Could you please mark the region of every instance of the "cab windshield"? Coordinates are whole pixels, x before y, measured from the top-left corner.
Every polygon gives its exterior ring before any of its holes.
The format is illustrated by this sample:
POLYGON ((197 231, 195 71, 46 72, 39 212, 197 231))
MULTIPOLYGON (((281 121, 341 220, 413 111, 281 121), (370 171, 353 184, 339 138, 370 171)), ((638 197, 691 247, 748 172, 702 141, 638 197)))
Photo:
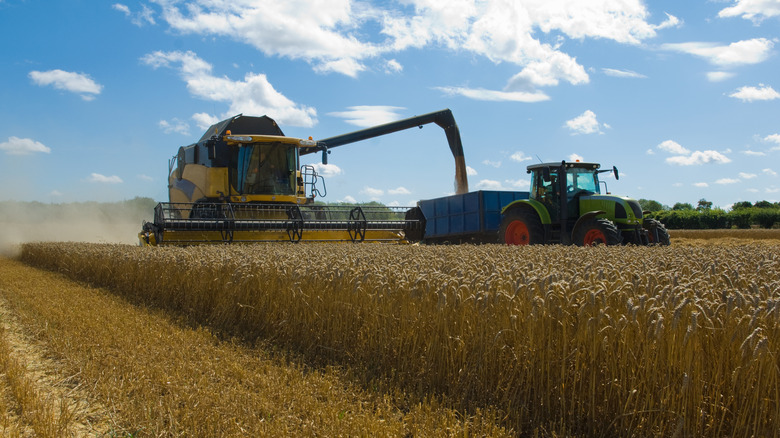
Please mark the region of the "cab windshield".
POLYGON ((596 171, 586 169, 572 168, 567 170, 567 195, 570 197, 582 192, 587 192, 582 194, 600 194, 596 171))
POLYGON ((296 148, 292 145, 276 142, 270 143, 258 143, 240 146, 238 153, 237 175, 236 188, 240 194, 269 195, 295 195, 295 180, 297 165, 296 148))

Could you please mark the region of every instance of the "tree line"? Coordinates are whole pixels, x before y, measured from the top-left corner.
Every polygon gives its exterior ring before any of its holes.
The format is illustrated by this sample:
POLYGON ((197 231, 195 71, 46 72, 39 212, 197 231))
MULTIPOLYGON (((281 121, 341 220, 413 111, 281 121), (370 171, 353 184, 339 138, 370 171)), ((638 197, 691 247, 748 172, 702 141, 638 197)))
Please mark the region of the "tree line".
POLYGON ((670 207, 653 200, 640 199, 639 203, 643 210, 651 212, 648 217, 661 221, 668 229, 707 229, 730 228, 772 228, 780 226, 780 202, 760 201, 753 203, 746 201, 737 202, 728 210, 713 207, 713 203, 702 198, 695 207, 691 204, 679 202, 670 207))

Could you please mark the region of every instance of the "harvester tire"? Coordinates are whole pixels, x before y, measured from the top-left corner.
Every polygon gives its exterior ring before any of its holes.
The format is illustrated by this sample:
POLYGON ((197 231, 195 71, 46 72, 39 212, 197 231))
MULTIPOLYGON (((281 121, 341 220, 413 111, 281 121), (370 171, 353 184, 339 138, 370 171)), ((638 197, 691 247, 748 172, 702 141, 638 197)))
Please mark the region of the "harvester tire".
POLYGON ((648 241, 650 245, 657 245, 666 246, 670 245, 670 237, 668 232, 664 225, 659 221, 655 219, 644 219, 643 227, 648 231, 648 241))
POLYGON ((622 243, 623 238, 614 223, 607 219, 599 218, 594 218, 582 224, 576 231, 574 237, 574 243, 579 246, 610 245, 618 245, 622 243))
POLYGON ((524 209, 514 209, 505 213, 502 220, 499 232, 499 241, 509 245, 524 245, 541 244, 545 243, 544 229, 540 219, 536 213, 532 211, 524 209))

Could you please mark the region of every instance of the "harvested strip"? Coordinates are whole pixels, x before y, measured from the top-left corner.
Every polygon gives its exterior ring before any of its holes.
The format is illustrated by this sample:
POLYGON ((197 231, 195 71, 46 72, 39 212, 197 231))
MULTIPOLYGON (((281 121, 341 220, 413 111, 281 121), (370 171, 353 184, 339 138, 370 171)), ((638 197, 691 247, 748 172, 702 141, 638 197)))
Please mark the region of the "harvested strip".
POLYGON ((410 433, 421 436, 437 436, 458 434, 505 435, 493 422, 478 416, 464 420, 453 412, 431 403, 417 404, 403 413, 396 404, 404 402, 404 397, 379 393, 368 393, 350 383, 339 369, 315 370, 283 358, 273 357, 262 350, 220 341, 207 330, 182 328, 162 313, 138 308, 100 289, 90 288, 65 279, 57 274, 37 270, 0 257, 0 291, 24 327, 36 329, 53 353, 62 360, 68 373, 78 373, 82 384, 91 388, 92 395, 109 408, 113 429, 104 432, 145 436, 296 436, 300 435, 351 436, 402 436, 410 433))
MULTIPOLYGON (((23 425, 19 413, 21 409, 13 394, 13 389, 7 377, 4 366, 2 364, 4 357, 0 356, 0 436, 7 437, 34 437, 33 429, 28 426, 23 425)), ((0 355, 4 353, 0 352, 0 355)))
MULTIPOLYGON (((86 388, 78 382, 77 375, 68 375, 63 368, 63 364, 49 357, 41 344, 22 331, 16 317, 8 311, 8 306, 5 300, 0 297, 0 370, 4 375, 4 382, 8 388, 5 392, 6 411, 9 424, 1 428, 4 432, 3 436, 12 436, 17 433, 21 436, 53 437, 94 435, 103 430, 109 430, 108 417, 104 407, 90 398, 86 388)), ((0 295, 5 292, 0 285, 0 295)))

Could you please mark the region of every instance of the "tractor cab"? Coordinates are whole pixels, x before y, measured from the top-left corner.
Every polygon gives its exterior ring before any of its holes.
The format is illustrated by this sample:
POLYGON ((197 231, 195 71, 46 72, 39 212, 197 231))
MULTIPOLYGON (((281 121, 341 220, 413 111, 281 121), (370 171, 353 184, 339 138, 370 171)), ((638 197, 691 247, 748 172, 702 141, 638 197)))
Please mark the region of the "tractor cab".
POLYGON ((561 216, 562 210, 566 210, 565 217, 570 218, 579 218, 579 198, 584 195, 601 195, 598 173, 613 171, 617 178, 618 173, 615 167, 609 170, 600 170, 600 164, 575 162, 573 163, 545 163, 528 166, 528 171, 531 175, 531 192, 529 198, 537 201, 546 206, 551 218, 557 221, 561 216))

